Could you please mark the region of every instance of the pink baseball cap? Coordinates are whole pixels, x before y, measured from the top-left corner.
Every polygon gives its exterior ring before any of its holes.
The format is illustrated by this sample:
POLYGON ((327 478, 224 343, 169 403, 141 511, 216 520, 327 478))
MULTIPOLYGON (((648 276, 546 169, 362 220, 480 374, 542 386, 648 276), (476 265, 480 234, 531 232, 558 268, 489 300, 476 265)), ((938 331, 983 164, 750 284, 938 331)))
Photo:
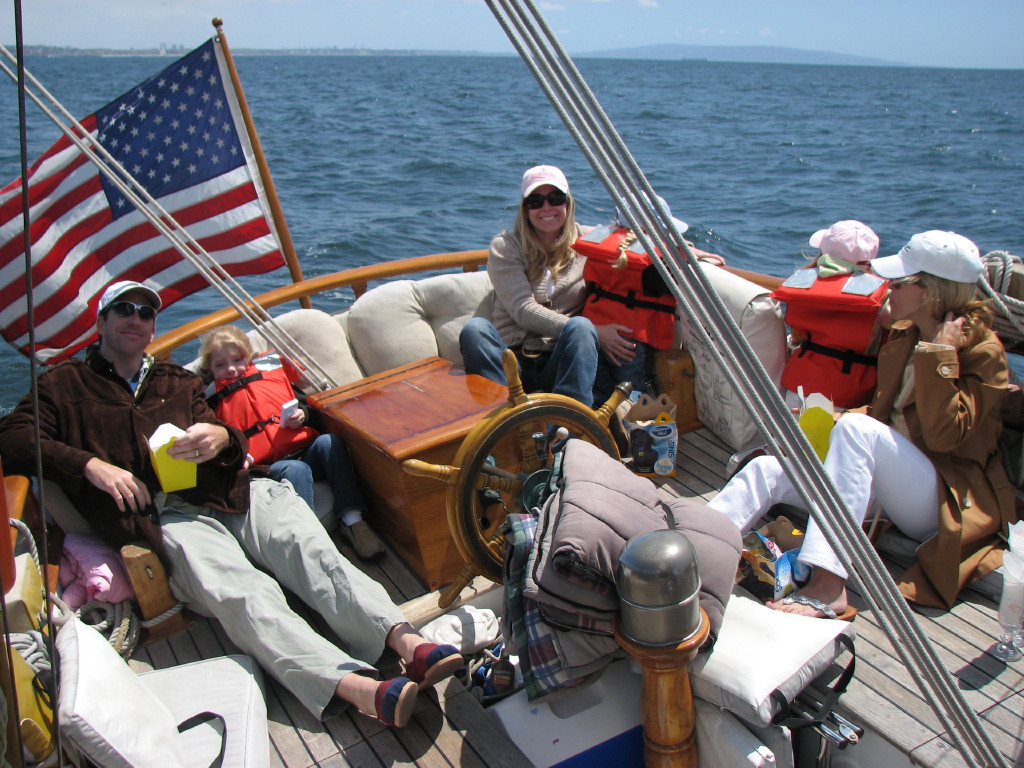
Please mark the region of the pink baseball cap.
POLYGON ((881 277, 889 279, 904 277, 923 272, 956 282, 971 283, 978 281, 984 269, 979 250, 975 244, 966 237, 950 231, 932 230, 914 235, 898 254, 876 259, 872 262, 872 270, 881 277))
POLYGON ((827 255, 856 264, 864 264, 876 257, 879 247, 879 238, 871 228, 861 222, 854 220, 842 220, 825 229, 819 230, 810 237, 809 244, 827 255))
POLYGON ((559 168, 548 165, 540 165, 528 169, 522 177, 521 192, 522 198, 526 197, 539 187, 545 185, 551 185, 565 193, 569 193, 569 184, 564 174, 559 168))

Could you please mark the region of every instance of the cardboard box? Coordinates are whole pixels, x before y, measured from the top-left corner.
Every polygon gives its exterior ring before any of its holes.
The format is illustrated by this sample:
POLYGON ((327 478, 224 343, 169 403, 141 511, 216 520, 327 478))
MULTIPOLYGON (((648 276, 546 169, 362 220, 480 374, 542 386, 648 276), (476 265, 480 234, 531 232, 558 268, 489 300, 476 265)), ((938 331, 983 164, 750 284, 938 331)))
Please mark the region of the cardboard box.
POLYGON ((168 455, 167 451, 174 443, 177 438, 185 434, 184 431, 172 424, 166 423, 160 426, 149 439, 149 446, 152 462, 155 469, 163 491, 167 493, 195 487, 197 480, 197 465, 184 459, 177 459, 168 455))

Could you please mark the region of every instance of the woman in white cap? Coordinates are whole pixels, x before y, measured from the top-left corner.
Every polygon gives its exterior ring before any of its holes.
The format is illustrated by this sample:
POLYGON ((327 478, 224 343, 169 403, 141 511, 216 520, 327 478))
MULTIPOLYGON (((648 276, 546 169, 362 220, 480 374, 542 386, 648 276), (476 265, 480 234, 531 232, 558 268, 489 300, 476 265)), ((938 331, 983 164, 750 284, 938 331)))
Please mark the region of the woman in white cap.
MULTIPOLYGON (((985 303, 977 300, 976 283, 983 270, 977 247, 967 238, 951 232, 931 231, 915 235, 898 254, 873 260, 874 272, 890 281, 890 309, 894 329, 879 353, 878 387, 867 413, 846 412, 836 423, 824 465, 851 512, 861 521, 876 501, 887 519, 910 537, 923 542, 917 549, 917 562, 897 580, 902 594, 911 602, 948 609, 966 584, 1002 564, 1001 536, 1016 518, 1015 490, 1006 478, 996 443, 1002 428, 1000 407, 1008 386, 1008 368, 1003 345, 991 329, 991 315, 985 303)), ((845 588, 847 573, 811 520, 798 560, 812 568, 809 580, 796 593, 770 606, 781 610, 813 616, 852 618, 845 588)), ((753 460, 731 479, 709 506, 726 513, 746 531, 775 503, 803 504, 776 458, 767 455, 753 460)))
POLYGON ((584 258, 571 249, 582 230, 574 219, 575 206, 565 174, 554 166, 542 165, 529 168, 522 177, 520 203, 513 230, 500 233, 491 240, 487 270, 495 291, 493 322, 483 318, 472 318, 461 331, 460 344, 466 370, 506 385, 500 358, 505 347, 513 350, 518 358, 521 379, 526 391, 547 391, 569 396, 589 406, 602 402, 612 393, 593 391, 599 365, 613 368, 608 380, 634 382, 634 386, 643 381, 643 360, 627 327, 613 324, 596 326, 580 314, 587 293, 583 276, 584 258))

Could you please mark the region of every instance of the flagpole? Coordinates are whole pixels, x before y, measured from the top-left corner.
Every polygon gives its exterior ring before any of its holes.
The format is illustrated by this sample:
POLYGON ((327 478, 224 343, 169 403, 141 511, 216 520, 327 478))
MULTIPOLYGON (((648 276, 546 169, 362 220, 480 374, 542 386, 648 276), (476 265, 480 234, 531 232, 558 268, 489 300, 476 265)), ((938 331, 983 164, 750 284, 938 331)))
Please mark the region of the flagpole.
MULTIPOLYGON (((293 282, 297 283, 304 279, 280 203, 242 88, 227 41, 222 29, 223 22, 220 17, 214 17, 211 22, 216 31, 230 75, 233 87, 237 96, 240 112, 253 149, 255 159, 264 187, 273 220, 280 239, 281 248, 293 282)), ((308 308, 312 306, 308 297, 304 297, 299 300, 303 307, 308 308)))

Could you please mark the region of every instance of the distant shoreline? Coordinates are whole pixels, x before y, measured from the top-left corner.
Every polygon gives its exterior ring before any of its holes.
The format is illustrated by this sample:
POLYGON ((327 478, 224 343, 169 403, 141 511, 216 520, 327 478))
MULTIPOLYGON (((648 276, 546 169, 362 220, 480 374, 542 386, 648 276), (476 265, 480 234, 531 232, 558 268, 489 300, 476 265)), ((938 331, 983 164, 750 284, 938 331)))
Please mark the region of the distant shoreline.
MULTIPOLYGON (((621 49, 573 52, 572 57, 579 59, 607 59, 681 61, 700 63, 737 63, 885 67, 917 67, 931 69, 935 67, 882 60, 830 52, 767 46, 713 46, 662 44, 621 49)), ((271 49, 233 48, 234 56, 338 56, 361 57, 385 56, 420 57, 515 57, 516 53, 446 50, 351 48, 329 47, 303 49, 293 48, 271 49)), ((177 58, 192 50, 180 45, 133 49, 80 48, 39 45, 25 46, 25 55, 53 57, 136 57, 177 58)))

